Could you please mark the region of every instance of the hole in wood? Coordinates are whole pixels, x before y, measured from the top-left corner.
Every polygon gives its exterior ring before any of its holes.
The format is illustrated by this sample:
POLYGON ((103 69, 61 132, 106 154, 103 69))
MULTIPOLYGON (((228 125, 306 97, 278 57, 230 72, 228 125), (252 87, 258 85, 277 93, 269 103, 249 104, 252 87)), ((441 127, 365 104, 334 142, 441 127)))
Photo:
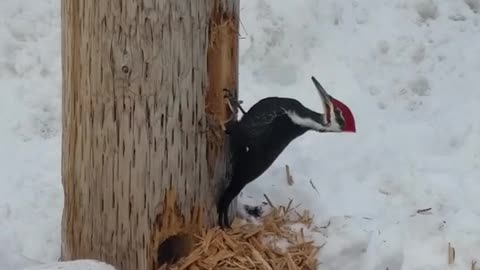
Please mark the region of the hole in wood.
POLYGON ((181 258, 186 256, 190 253, 192 246, 192 237, 188 234, 183 233, 175 235, 168 238, 159 245, 158 250, 158 265, 161 266, 164 264, 173 264, 177 262, 181 258))

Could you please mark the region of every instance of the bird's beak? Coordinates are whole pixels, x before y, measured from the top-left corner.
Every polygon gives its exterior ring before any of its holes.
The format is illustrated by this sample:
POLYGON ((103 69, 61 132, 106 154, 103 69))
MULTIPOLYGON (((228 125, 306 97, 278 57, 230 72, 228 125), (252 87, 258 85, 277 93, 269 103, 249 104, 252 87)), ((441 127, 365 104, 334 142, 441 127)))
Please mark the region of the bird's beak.
POLYGON ((330 97, 326 91, 316 79, 313 75, 311 78, 322 100, 323 107, 324 111, 324 123, 328 126, 331 122, 331 117, 334 115, 333 108, 334 107, 330 99, 330 97))

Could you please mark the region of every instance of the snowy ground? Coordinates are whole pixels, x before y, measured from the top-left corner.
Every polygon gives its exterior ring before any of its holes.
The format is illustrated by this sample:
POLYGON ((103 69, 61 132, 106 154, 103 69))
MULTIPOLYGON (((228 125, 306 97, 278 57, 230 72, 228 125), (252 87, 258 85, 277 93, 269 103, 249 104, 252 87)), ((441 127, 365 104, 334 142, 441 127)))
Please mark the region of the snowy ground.
MULTIPOLYGON (((241 96, 247 108, 260 98, 271 95, 294 97, 313 109, 322 110, 310 78, 313 74, 332 95, 348 104, 356 115, 357 134, 328 134, 308 133, 291 144, 267 173, 244 190, 244 196, 261 200, 264 192, 276 203, 287 203, 290 198, 315 212, 317 224, 331 224, 318 239, 319 243, 327 242, 320 255, 323 270, 375 269, 447 269, 447 245, 449 241, 456 249, 456 263, 449 269, 470 269, 471 260, 480 260, 480 121, 476 118, 480 92, 480 0, 316 0, 294 1, 257 0, 242 2, 242 29, 240 78, 241 96), (296 185, 286 186, 284 164, 289 163, 296 185), (433 208, 425 214, 416 214, 417 209, 433 208), (318 194, 310 184, 310 179, 318 189, 318 194)), ((59 14, 60 0, 1 0, 0 5, 0 124, 1 128, 0 161, 0 270, 19 269, 56 261, 59 255, 61 213, 63 196, 60 180, 60 41, 59 14)))

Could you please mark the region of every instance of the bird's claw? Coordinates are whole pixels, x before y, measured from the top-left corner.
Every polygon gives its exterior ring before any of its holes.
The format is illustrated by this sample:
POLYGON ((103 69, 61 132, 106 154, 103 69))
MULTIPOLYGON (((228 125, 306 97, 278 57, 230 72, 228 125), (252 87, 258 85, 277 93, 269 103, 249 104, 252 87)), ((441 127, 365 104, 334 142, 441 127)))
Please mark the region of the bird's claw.
POLYGON ((235 105, 235 98, 231 91, 231 90, 224 88, 223 91, 225 92, 224 97, 224 98, 232 113, 235 114, 236 112, 236 111, 233 106, 234 103, 235 105))
POLYGON ((225 197, 225 193, 220 199, 217 205, 218 223, 221 229, 223 230, 227 229, 231 229, 231 227, 229 223, 228 215, 229 203, 227 203, 225 202, 229 200, 225 197))
POLYGON ((226 92, 224 96, 224 99, 226 99, 228 105, 232 113, 237 113, 237 110, 235 109, 239 109, 244 115, 246 113, 242 107, 241 104, 244 102, 239 100, 238 100, 235 98, 237 97, 232 94, 232 90, 231 90, 224 88, 223 91, 226 92))
POLYGON ((228 212, 227 212, 220 210, 218 213, 218 223, 220 227, 222 230, 231 229, 231 227, 228 221, 228 212))

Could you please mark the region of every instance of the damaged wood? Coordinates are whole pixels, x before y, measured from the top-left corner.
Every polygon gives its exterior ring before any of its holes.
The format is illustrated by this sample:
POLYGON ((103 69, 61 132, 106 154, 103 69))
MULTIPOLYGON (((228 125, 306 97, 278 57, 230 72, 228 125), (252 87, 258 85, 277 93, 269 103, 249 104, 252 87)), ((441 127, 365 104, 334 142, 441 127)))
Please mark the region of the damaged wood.
MULTIPOLYGON (((230 181, 229 177, 231 168, 229 163, 230 155, 228 140, 220 128, 228 119, 232 120, 236 119, 237 115, 233 115, 225 101, 225 89, 229 90, 232 95, 238 97, 238 72, 239 26, 238 1, 215 1, 214 8, 209 23, 209 44, 207 54, 207 60, 208 78, 209 86, 206 95, 206 113, 221 123, 209 129, 211 131, 221 135, 221 139, 211 134, 207 138, 208 143, 207 156, 209 167, 209 175, 214 178, 229 178, 224 181, 218 181, 222 184, 217 188, 215 199, 217 200, 230 181)), ((231 222, 234 217, 237 204, 235 199, 230 206, 229 217, 231 222)))
POLYGON ((169 264, 174 263, 180 258, 188 255, 190 251, 195 243, 194 235, 204 228, 201 218, 204 214, 205 208, 193 206, 191 210, 192 212, 191 220, 187 222, 179 206, 179 202, 175 191, 171 190, 165 193, 165 197, 161 203, 161 206, 156 210, 157 214, 152 230, 152 240, 153 253, 148 257, 152 260, 151 264, 156 265, 156 268, 165 263, 169 264))

